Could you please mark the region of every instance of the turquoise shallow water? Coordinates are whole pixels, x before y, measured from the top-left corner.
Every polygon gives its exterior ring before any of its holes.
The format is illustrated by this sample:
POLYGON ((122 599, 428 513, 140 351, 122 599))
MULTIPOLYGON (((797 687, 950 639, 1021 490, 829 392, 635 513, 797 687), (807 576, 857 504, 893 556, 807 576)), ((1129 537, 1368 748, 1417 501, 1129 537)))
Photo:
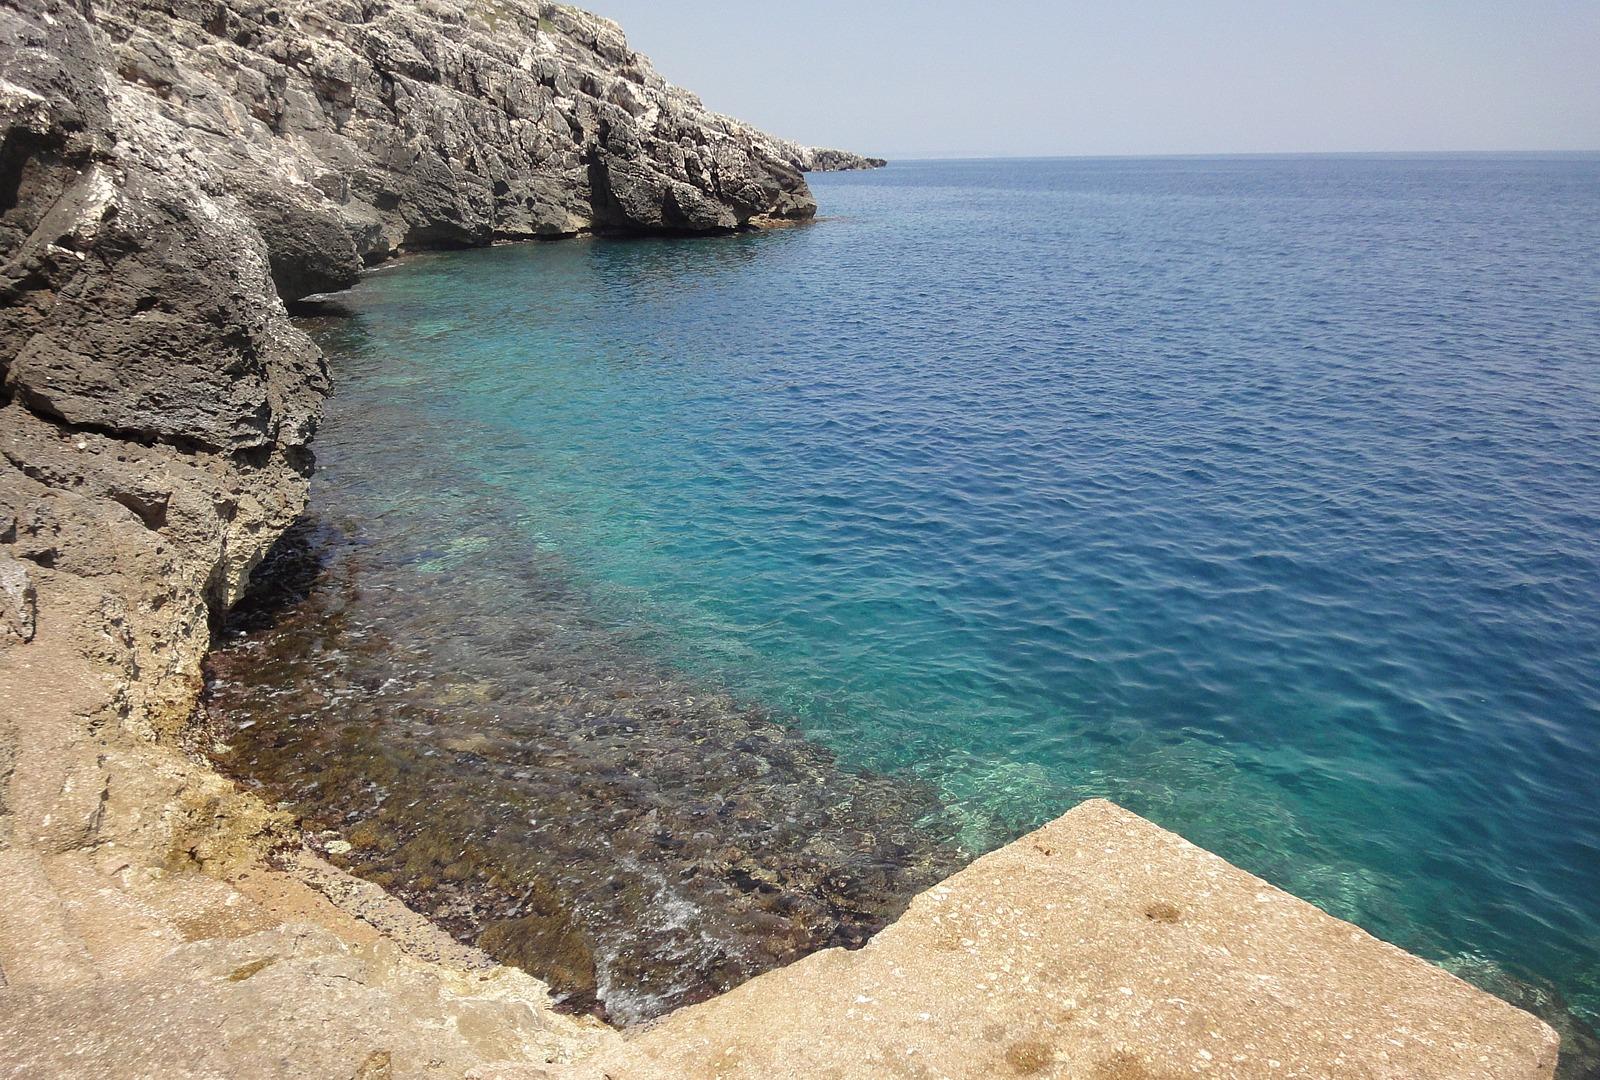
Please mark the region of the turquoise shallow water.
POLYGON ((555 562, 600 619, 670 668, 788 717, 850 764, 926 780, 944 806, 934 828, 977 852, 1094 795, 1106 795, 1390 940, 1493 984, 1501 971, 1555 990, 1579 1014, 1600 1014, 1600 157, 1571 156, 904 163, 876 173, 814 177, 826 218, 808 228, 707 240, 585 241, 421 258, 374 275, 349 298, 354 317, 324 334, 339 383, 316 498, 344 515, 439 531, 439 504, 417 494, 446 473, 493 495, 454 519, 419 573, 450 573, 464 556, 555 562))

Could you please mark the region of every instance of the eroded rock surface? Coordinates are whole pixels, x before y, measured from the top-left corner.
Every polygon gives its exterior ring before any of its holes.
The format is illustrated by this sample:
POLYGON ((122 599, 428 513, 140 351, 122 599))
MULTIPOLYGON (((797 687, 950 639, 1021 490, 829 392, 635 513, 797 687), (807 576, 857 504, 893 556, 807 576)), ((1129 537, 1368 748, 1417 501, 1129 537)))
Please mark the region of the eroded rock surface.
POLYGON ((101 722, 147 737, 176 735, 191 711, 211 612, 233 602, 263 550, 303 507, 311 458, 307 449, 328 383, 320 353, 290 322, 273 289, 266 246, 209 169, 192 153, 183 128, 165 117, 150 96, 124 87, 108 72, 106 42, 83 12, 64 4, 0 6, 0 49, 7 79, 0 91, 0 422, 0 554, 27 564, 37 606, 50 608, 59 593, 81 585, 95 594, 99 656, 121 685, 101 722))
POLYGON ((835 149, 796 147, 793 155, 806 171, 823 172, 852 171, 881 168, 888 164, 887 160, 879 157, 869 157, 835 149))
POLYGON ((264 239, 278 290, 289 298, 348 286, 360 268, 406 249, 569 235, 593 229, 699 232, 811 217, 816 207, 801 174, 806 168, 866 167, 867 158, 780 141, 703 107, 697 97, 665 81, 609 21, 562 5, 483 0, 466 3, 324 0, 295 4, 169 0, 101 0, 91 12, 120 96, 135 98, 180 130, 186 152, 207 167, 264 239))

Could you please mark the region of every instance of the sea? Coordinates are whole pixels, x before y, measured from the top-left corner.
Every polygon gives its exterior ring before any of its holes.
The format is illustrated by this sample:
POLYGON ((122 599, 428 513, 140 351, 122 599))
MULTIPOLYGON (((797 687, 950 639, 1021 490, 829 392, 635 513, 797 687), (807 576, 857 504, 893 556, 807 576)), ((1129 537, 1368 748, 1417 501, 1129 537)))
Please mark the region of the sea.
POLYGON ((211 662, 210 708, 220 766, 301 814, 312 836, 467 939, 549 978, 573 1007, 636 1023, 826 944, 858 945, 932 881, 1091 797, 1108 797, 1310 902, 1551 1018, 1579 1049, 1600 1017, 1600 154, 904 161, 874 172, 813 175, 820 217, 806 226, 700 238, 589 238, 417 256, 376 271, 304 323, 327 352, 334 379, 308 517, 275 552, 211 662))

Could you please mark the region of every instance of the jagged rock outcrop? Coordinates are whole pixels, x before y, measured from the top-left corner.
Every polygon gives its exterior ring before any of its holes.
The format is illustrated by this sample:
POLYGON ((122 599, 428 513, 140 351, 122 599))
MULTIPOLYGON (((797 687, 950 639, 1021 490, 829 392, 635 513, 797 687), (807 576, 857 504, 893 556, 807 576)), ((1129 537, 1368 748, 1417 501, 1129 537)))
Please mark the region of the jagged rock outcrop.
POLYGON ((569 235, 590 230, 706 232, 811 217, 816 208, 800 172, 814 161, 840 161, 835 151, 812 152, 707 111, 695 96, 666 82, 609 21, 561 5, 484 0, 462 4, 430 0, 319 0, 291 5, 234 0, 99 0, 92 13, 120 91, 139 98, 181 131, 190 151, 234 197, 266 242, 274 279, 285 298, 345 287, 361 267, 407 249, 569 235))
POLYGON ((120 86, 107 65, 106 45, 83 12, 65 3, 0 7, 0 51, 6 59, 0 101, 0 554, 22 565, 42 621, 59 591, 86 589, 96 594, 106 661, 125 676, 106 720, 145 736, 175 736, 191 712, 211 611, 233 602, 262 551, 303 507, 311 458, 307 449, 328 383, 319 351, 289 321, 273 290, 267 247, 226 187, 192 150, 184 128, 163 114, 149 95, 120 86))
POLYGON ((854 171, 867 170, 885 167, 888 163, 885 158, 869 157, 842 150, 801 146, 796 144, 788 144, 788 157, 806 172, 854 171))

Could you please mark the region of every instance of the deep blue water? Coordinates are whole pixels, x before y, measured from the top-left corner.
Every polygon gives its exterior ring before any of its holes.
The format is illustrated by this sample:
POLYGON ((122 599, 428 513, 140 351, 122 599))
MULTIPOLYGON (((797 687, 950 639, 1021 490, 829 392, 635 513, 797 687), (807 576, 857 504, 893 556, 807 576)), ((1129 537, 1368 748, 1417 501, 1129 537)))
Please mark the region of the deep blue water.
POLYGON ((788 716, 855 765, 922 777, 941 793, 944 831, 976 852, 1095 795, 1106 795, 1379 935, 1490 983, 1495 969, 1557 988, 1580 1013, 1600 1011, 1600 156, 1005 161, 897 164, 882 172, 814 177, 825 218, 810 227, 708 240, 582 241, 428 257, 374 275, 354 294, 318 498, 345 513, 426 518, 438 508, 417 496, 443 461, 495 494, 495 528, 448 522, 460 551, 493 534, 497 559, 556 556, 599 613, 675 668, 788 716), (338 417, 370 412, 395 422, 340 427, 338 417))

